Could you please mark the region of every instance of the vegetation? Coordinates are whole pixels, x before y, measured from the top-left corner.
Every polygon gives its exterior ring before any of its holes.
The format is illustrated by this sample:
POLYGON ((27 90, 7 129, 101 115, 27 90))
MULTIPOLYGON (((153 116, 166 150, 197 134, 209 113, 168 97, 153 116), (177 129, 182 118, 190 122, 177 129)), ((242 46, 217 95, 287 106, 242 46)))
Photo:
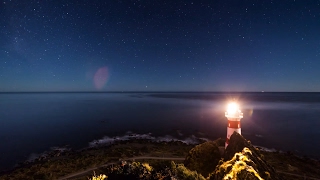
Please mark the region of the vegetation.
POLYGON ((220 168, 224 168, 224 172, 223 170, 221 174, 221 169, 215 171, 215 179, 220 179, 224 178, 226 174, 230 175, 226 177, 233 177, 237 174, 237 179, 266 179, 279 180, 284 179, 273 167, 264 160, 264 157, 258 149, 256 148, 241 135, 236 132, 234 132, 230 138, 229 144, 225 151, 224 156, 224 162, 220 163, 220 168), (223 167, 233 168, 235 169, 228 169, 223 167))
POLYGON ((196 146, 190 150, 184 162, 185 166, 191 170, 199 172, 199 173, 205 177, 206 177, 211 173, 212 173, 218 164, 218 163, 221 158, 220 152, 219 150, 219 146, 221 139, 219 139, 215 141, 209 141, 196 146))
POLYGON ((21 179, 57 179, 66 175, 83 171, 89 168, 100 167, 94 170, 100 175, 92 175, 92 171, 77 177, 77 179, 89 180, 119 180, 126 179, 135 180, 139 179, 150 180, 204 180, 206 176, 208 180, 235 179, 247 179, 251 180, 270 179, 275 180, 286 179, 290 180, 299 178, 303 179, 305 175, 320 179, 320 162, 304 157, 298 157, 290 153, 268 152, 264 152, 256 148, 239 134, 232 134, 229 145, 224 153, 223 158, 221 156, 219 150, 224 149, 223 140, 219 139, 212 142, 208 142, 195 146, 184 144, 180 142, 164 142, 158 143, 145 140, 135 140, 123 142, 107 147, 103 147, 93 148, 75 152, 69 152, 65 154, 53 155, 48 158, 42 158, 33 163, 27 163, 21 167, 0 175, 0 180, 21 179), (177 157, 186 157, 184 164, 179 164, 171 161, 158 159, 144 160, 141 162, 119 161, 135 156, 177 157), (278 171, 287 173, 280 176, 278 171), (111 166, 100 166, 108 163, 111 166), (277 167, 276 172, 272 166, 277 167))
POLYGON ((93 148, 77 151, 71 151, 63 153, 56 153, 44 158, 39 158, 34 162, 27 162, 23 163, 18 167, 10 171, 0 173, 0 179, 12 180, 19 179, 57 179, 60 177, 94 167, 97 167, 110 162, 115 162, 121 159, 137 156, 144 156, 173 157, 178 155, 183 158, 194 145, 188 145, 181 142, 152 142, 148 140, 131 140, 129 141, 124 141, 110 146, 93 148))
MULTIPOLYGON (((306 176, 313 177, 319 179, 320 179, 320 161, 318 160, 309 158, 305 156, 304 157, 295 155, 289 152, 282 152, 284 153, 276 152, 271 152, 261 151, 261 152, 264 156, 264 158, 267 162, 269 164, 276 168, 279 171, 289 173, 298 174, 302 176, 306 176)), ((298 178, 295 176, 289 176, 287 173, 284 179, 289 180, 294 180, 298 178)), ((307 179, 305 178, 300 178, 303 179, 307 179)))
POLYGON ((123 164, 111 167, 105 172, 108 176, 102 174, 98 176, 93 175, 92 180, 100 180, 101 177, 105 178, 109 180, 142 180, 140 179, 147 180, 173 179, 186 180, 205 180, 205 179, 202 175, 197 173, 196 171, 192 171, 188 169, 182 164, 175 164, 172 160, 171 165, 171 167, 167 167, 163 170, 157 170, 155 169, 147 163, 133 162, 131 163, 123 162, 123 164))
MULTIPOLYGON (((98 175, 100 176, 93 175, 93 177, 89 180, 104 180, 108 178, 106 175, 102 174, 98 175)), ((94 174, 95 174, 95 173, 94 172, 94 174)))
POLYGON ((172 163, 172 167, 174 174, 177 179, 188 180, 205 180, 205 179, 202 175, 197 173, 197 171, 192 171, 185 167, 183 164, 180 164, 176 165, 173 161, 172 163))
POLYGON ((252 152, 247 148, 244 148, 242 152, 236 153, 232 159, 226 162, 220 161, 221 164, 217 167, 216 171, 210 177, 210 179, 217 179, 217 177, 223 177, 224 180, 242 179, 255 180, 255 179, 259 180, 263 180, 257 171, 255 170, 256 164, 251 160, 250 159, 248 155, 251 154, 252 156, 252 152))
POLYGON ((108 180, 128 179, 136 180, 141 179, 154 179, 154 175, 158 176, 157 175, 157 174, 153 172, 153 168, 148 164, 146 163, 134 162, 132 163, 122 162, 122 164, 115 166, 111 167, 107 170, 108 180))

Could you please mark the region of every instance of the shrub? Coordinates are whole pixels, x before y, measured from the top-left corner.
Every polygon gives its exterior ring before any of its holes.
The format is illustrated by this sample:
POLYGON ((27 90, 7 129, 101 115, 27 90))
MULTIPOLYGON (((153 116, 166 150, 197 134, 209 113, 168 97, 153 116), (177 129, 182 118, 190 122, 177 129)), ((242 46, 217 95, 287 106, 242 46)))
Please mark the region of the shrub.
POLYGON ((89 180, 102 180, 107 179, 107 176, 103 174, 101 174, 98 176, 97 176, 94 174, 92 178, 89 180))
POLYGON ((196 171, 192 171, 186 168, 183 164, 179 164, 177 165, 173 162, 171 163, 172 167, 171 167, 174 172, 176 177, 178 178, 176 179, 191 180, 205 180, 205 179, 202 175, 197 173, 196 171))
POLYGON ((190 150, 185 160, 184 165, 191 170, 197 171, 199 173, 206 177, 215 170, 215 168, 218 164, 218 163, 221 158, 219 147, 218 143, 216 142, 209 141, 196 146, 190 150))

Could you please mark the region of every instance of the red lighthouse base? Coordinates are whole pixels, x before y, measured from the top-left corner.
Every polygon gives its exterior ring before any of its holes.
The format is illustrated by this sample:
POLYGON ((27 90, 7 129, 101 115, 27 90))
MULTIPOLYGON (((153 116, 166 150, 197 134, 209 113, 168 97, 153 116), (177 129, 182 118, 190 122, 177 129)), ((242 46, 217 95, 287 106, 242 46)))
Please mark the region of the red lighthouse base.
POLYGON ((237 133, 241 134, 241 128, 240 119, 238 120, 228 120, 227 135, 226 141, 225 143, 225 147, 226 149, 229 143, 230 139, 230 138, 233 133, 233 132, 237 132, 237 133))

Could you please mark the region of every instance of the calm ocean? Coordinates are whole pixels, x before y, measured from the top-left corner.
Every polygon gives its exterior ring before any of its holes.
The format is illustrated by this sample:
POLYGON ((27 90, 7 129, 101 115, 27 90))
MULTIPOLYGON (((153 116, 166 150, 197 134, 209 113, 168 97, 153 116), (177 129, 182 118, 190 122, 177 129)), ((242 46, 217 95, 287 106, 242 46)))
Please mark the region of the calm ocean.
POLYGON ((286 151, 290 150, 299 154, 319 158, 320 146, 319 140, 320 134, 320 93, 1 93, 0 98, 0 170, 11 168, 17 163, 27 160, 33 154, 38 154, 48 150, 52 147, 68 145, 75 149, 87 147, 91 141, 110 136, 122 135, 129 131, 136 133, 150 133, 154 136, 164 136, 168 135, 182 139, 193 135, 213 139, 226 136, 227 119, 223 116, 228 102, 234 99, 239 102, 244 117, 241 121, 242 135, 256 145, 286 151))

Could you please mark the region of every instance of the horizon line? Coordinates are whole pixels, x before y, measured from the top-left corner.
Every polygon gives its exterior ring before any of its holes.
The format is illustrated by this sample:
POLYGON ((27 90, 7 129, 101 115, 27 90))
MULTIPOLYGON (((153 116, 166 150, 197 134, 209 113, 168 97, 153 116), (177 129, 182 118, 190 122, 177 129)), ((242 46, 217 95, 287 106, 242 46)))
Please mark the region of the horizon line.
POLYGON ((8 94, 13 93, 11 94, 18 93, 320 93, 320 92, 312 91, 5 91, 1 92, 0 90, 0 94, 8 94))

